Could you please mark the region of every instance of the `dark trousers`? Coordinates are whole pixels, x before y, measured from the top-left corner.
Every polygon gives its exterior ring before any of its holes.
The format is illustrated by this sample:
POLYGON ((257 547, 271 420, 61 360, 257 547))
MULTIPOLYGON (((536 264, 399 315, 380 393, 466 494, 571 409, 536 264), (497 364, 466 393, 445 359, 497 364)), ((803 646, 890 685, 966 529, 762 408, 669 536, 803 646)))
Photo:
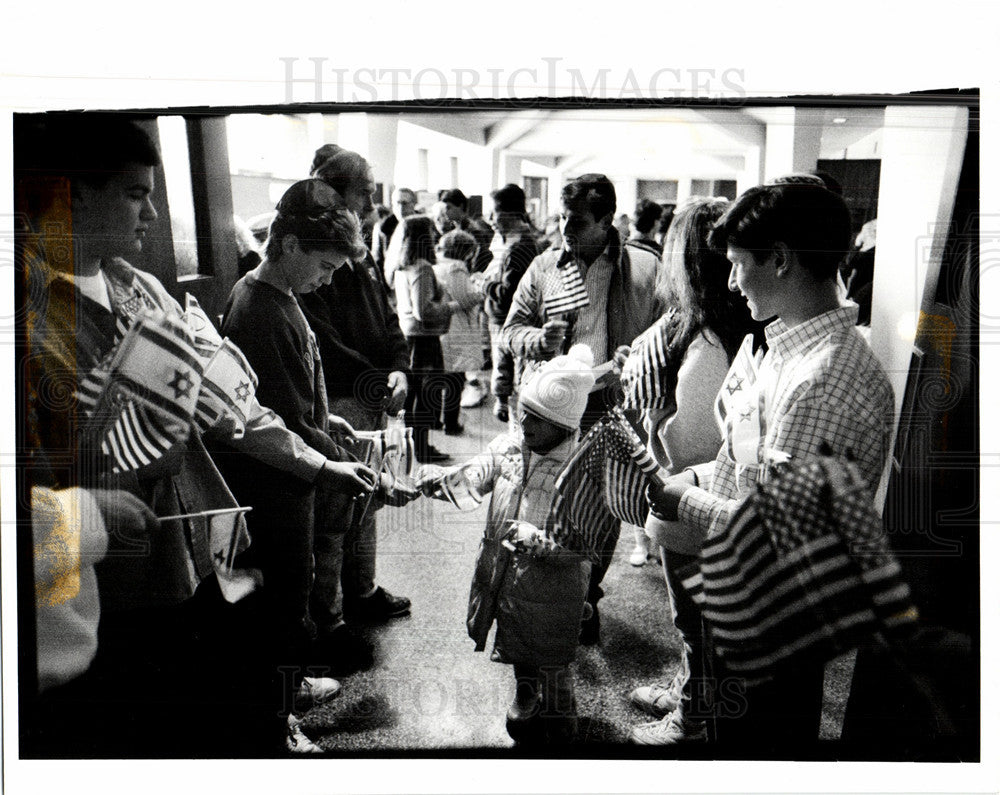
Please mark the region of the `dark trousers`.
POLYGON ((441 409, 440 393, 443 386, 443 356, 439 337, 434 336, 406 337, 410 355, 409 390, 404 404, 406 425, 413 429, 414 443, 418 456, 426 453, 429 444, 428 437, 430 429, 436 427, 441 409))
POLYGON ((442 389, 441 400, 444 426, 446 430, 454 430, 458 428, 462 393, 465 383, 465 372, 445 372, 441 380, 442 389))
POLYGON ((728 675, 716 659, 714 667, 715 677, 715 733, 720 747, 743 758, 765 758, 791 760, 814 758, 817 752, 823 698, 824 662, 801 663, 790 670, 784 670, 772 680, 749 688, 742 678, 728 675))

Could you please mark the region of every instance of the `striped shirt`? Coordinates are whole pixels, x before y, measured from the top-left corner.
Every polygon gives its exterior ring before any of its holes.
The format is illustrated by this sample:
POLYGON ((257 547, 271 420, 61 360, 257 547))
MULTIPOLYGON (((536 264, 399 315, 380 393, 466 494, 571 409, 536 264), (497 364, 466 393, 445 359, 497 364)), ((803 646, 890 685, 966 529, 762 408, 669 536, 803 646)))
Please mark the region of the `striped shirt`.
MULTIPOLYGON (((779 319, 765 329, 768 351, 760 367, 758 379, 765 396, 765 452, 787 454, 794 459, 818 453, 823 442, 829 445, 835 455, 853 455, 873 495, 876 489, 888 454, 894 414, 893 392, 881 365, 855 326, 857 306, 853 304, 824 313, 791 329, 779 319)), ((680 499, 679 519, 710 536, 725 527, 740 501, 748 495, 757 481, 766 476, 765 465, 741 466, 729 458, 725 443, 714 462, 694 468, 701 486, 688 489, 680 499)))

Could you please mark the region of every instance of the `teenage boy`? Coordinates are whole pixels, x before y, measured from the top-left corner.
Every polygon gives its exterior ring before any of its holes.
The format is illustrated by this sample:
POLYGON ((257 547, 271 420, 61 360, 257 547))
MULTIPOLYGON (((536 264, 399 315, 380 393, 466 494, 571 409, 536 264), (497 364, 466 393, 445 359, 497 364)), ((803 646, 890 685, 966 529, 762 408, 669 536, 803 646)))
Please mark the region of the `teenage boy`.
MULTIPOLYGON (((725 441, 715 461, 690 468, 670 479, 664 489, 649 492, 652 513, 665 520, 676 520, 708 536, 723 530, 736 507, 768 473, 768 465, 786 458, 801 459, 828 446, 835 454, 853 457, 874 496, 888 452, 893 420, 893 394, 883 368, 855 326, 858 306, 840 302, 836 273, 850 243, 850 217, 843 199, 821 186, 788 183, 754 187, 738 198, 712 231, 710 244, 726 252, 732 265, 728 287, 744 295, 754 320, 775 319, 765 330, 768 351, 756 368, 738 355, 719 396, 738 408, 727 415, 725 441)), ((772 682, 745 691, 746 705, 738 718, 716 720, 718 741, 746 747, 781 749, 782 753, 817 740, 822 699, 823 664, 816 664, 776 678, 772 682)))

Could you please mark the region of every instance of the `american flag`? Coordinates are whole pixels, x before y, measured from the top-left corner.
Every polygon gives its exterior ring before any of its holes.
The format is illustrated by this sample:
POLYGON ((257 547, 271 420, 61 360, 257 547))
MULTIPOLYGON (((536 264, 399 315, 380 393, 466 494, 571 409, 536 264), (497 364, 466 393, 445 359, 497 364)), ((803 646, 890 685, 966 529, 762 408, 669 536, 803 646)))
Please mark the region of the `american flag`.
POLYGON ((682 573, 682 583, 700 609, 712 633, 714 650, 728 670, 753 684, 771 679, 779 669, 808 660, 830 659, 878 635, 884 635, 916 620, 916 611, 899 564, 888 548, 879 516, 864 481, 849 462, 822 456, 777 467, 770 481, 759 484, 738 509, 724 530, 705 541, 699 560, 682 573))
POLYGON ((549 294, 544 296, 546 314, 550 316, 567 315, 589 306, 589 299, 584 281, 576 261, 569 252, 564 252, 557 266, 558 287, 549 294))
POLYGON ((621 381, 623 392, 623 407, 631 409, 647 409, 652 408, 669 409, 675 405, 675 397, 672 390, 665 390, 665 380, 660 376, 668 366, 667 352, 668 348, 667 326, 672 315, 672 310, 632 342, 630 354, 622 370, 621 381))
POLYGON ((562 470, 555 483, 556 497, 553 504, 554 540, 560 545, 596 560, 605 540, 621 521, 638 525, 644 524, 648 510, 644 487, 651 476, 656 478, 657 466, 619 411, 613 411, 596 424, 584 438, 562 470))

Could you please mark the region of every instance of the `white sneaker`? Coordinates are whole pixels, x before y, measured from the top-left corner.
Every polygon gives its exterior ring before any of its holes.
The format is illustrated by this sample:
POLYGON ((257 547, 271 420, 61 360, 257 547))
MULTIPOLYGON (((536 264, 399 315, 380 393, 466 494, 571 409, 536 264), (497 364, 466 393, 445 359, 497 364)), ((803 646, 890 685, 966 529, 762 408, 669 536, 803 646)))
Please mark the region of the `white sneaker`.
POLYGON ((634 548, 629 558, 629 562, 632 566, 639 567, 644 565, 648 556, 648 548, 643 545, 637 544, 634 548))
POLYGON ((683 742, 707 742, 707 727, 703 721, 686 721, 681 716, 679 710, 659 720, 646 723, 633 727, 630 733, 630 741, 635 744, 642 745, 671 745, 683 742))
POLYGON ((477 379, 466 381, 460 400, 460 406, 463 408, 472 408, 480 406, 484 401, 488 393, 488 389, 477 379))
POLYGON ((337 680, 326 677, 304 677, 300 686, 295 695, 295 706, 297 710, 302 711, 306 710, 312 706, 325 703, 338 695, 341 689, 341 685, 337 680))
POLYGON ((291 754, 300 755, 323 754, 323 750, 314 742, 304 734, 301 729, 301 720, 291 713, 287 718, 288 730, 286 738, 286 748, 291 754))
POLYGON ((676 711, 683 701, 683 687, 687 680, 687 668, 683 665, 674 678, 669 684, 655 683, 651 685, 638 687, 629 694, 629 700, 633 704, 649 714, 657 718, 663 718, 676 711))

